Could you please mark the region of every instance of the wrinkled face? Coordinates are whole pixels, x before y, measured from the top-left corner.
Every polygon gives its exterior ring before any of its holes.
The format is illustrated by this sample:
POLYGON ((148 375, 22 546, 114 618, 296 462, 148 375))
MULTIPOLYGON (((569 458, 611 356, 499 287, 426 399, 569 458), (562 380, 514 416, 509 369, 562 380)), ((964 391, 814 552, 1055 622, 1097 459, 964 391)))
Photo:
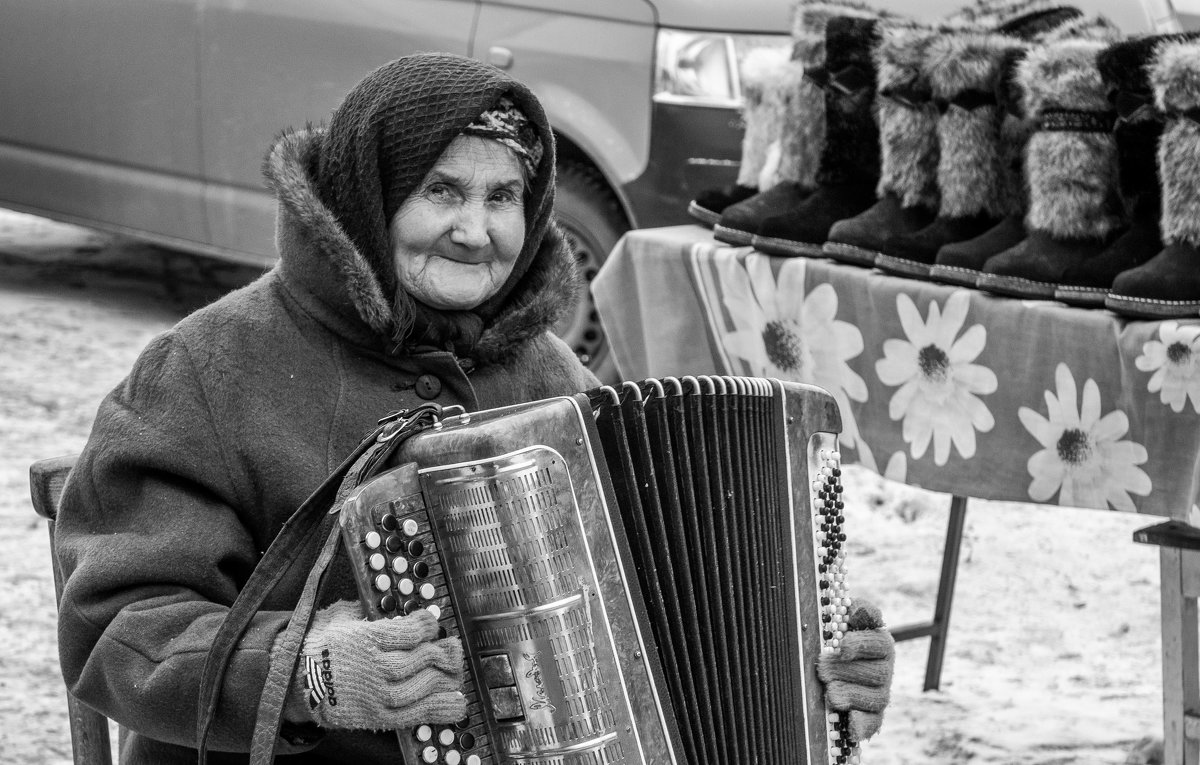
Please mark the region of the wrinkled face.
POLYGON ((499 142, 475 136, 457 136, 425 177, 396 212, 389 225, 392 251, 399 283, 412 296, 433 308, 463 310, 477 306, 500 290, 513 268, 524 243, 524 175, 517 155, 499 142))

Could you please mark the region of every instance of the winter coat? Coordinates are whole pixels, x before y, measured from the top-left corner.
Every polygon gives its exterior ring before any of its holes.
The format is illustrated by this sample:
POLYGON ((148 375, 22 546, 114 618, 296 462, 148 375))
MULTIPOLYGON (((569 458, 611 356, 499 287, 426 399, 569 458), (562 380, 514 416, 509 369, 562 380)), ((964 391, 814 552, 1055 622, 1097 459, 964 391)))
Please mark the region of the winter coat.
MULTIPOLYGON (((194 763, 198 683, 213 636, 246 579, 286 519, 385 414, 430 400, 479 410, 585 390, 598 382, 549 329, 576 294, 574 262, 560 235, 551 227, 523 280, 537 286, 504 305, 487 325, 470 359, 436 348, 396 350, 371 318, 387 311, 377 279, 313 189, 310 174, 321 149, 319 129, 283 135, 268 158, 266 173, 280 200, 278 222, 279 263, 262 278, 186 318, 150 343, 126 378, 100 405, 92 434, 65 488, 56 533, 58 555, 66 577, 60 609, 60 659, 68 687, 78 698, 133 731, 123 749, 122 763, 194 763)), ((232 656, 209 741, 210 763, 245 762, 253 724, 273 642, 285 626, 308 571, 298 565, 273 593, 232 656)), ((284 725, 280 762, 397 762, 395 735, 327 731, 284 725)), ((348 576, 338 597, 356 598, 348 576)))

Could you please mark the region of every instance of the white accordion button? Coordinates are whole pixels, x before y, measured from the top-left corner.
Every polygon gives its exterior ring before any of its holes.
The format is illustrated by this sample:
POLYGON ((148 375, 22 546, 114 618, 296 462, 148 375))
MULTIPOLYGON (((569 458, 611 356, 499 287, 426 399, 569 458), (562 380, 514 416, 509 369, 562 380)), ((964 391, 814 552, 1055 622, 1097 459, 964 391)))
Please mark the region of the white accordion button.
POLYGON ((368 564, 371 569, 375 571, 381 571, 386 565, 386 559, 384 555, 380 553, 373 553, 368 560, 368 564))
POLYGON ((403 531, 405 535, 411 537, 417 535, 418 531, 418 525, 416 520, 410 518, 405 520, 403 523, 403 531))
POLYGON ((448 765, 460 765, 461 761, 461 755, 457 750, 451 749, 446 752, 444 756, 444 762, 448 765))
POLYGON ((423 749, 421 754, 423 762, 428 763, 431 765, 439 760, 439 750, 434 746, 428 746, 423 749))
POLYGON ((482 761, 479 755, 473 754, 468 756, 466 761, 466 765, 482 765, 482 761))
POLYGON ((439 743, 447 747, 453 744, 455 739, 455 734, 452 729, 446 728, 439 732, 439 743))
POLYGON ((413 580, 406 578, 400 580, 397 586, 398 589, 401 594, 406 596, 412 594, 414 590, 414 585, 413 580))
POLYGON ((364 543, 367 548, 373 550, 378 549, 382 543, 382 537, 377 531, 370 531, 365 536, 364 543))
POLYGON ((392 566, 393 571, 398 574, 404 574, 408 569, 409 565, 407 559, 401 556, 393 559, 392 566))
POLYGON ((375 579, 374 584, 377 590, 381 592, 387 592, 391 586, 391 578, 386 574, 380 574, 375 579))
POLYGON ((431 726, 424 724, 416 728, 415 732, 415 736, 419 742, 424 743, 430 741, 433 736, 433 732, 431 726))
POLYGON ((421 585, 419 589, 419 594, 422 599, 429 600, 435 596, 436 590, 432 583, 426 582, 421 585))
POLYGON ((430 604, 425 609, 432 613, 435 619, 440 619, 441 615, 441 610, 439 606, 435 604, 430 604))

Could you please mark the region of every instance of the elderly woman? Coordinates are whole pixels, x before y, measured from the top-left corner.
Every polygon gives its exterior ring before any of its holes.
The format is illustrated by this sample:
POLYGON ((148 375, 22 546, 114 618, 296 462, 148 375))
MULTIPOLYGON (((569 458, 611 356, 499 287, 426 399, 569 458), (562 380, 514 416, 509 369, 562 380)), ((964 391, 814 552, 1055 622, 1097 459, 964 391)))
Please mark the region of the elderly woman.
MULTIPOLYGON (((325 128, 284 133, 269 152, 264 172, 278 199, 278 265, 261 279, 188 317, 149 344, 128 376, 102 403, 92 433, 64 492, 57 530, 58 553, 66 576, 60 619, 61 664, 72 693, 128 728, 122 763, 191 763, 197 758, 197 697, 206 657, 229 608, 289 516, 358 443, 381 415, 430 401, 484 409, 582 391, 598 383, 550 329, 578 292, 573 258, 553 224, 554 139, 542 108, 527 87, 491 67, 457 56, 430 54, 401 58, 373 72, 350 92, 325 128)), ((463 717, 462 648, 457 638, 438 638, 434 617, 425 611, 370 624, 359 617, 352 580, 344 564, 320 595, 320 606, 299 648, 302 659, 333 671, 334 694, 309 686, 297 671, 287 692, 279 750, 295 762, 397 762, 397 737, 385 731, 424 722, 452 722, 463 717)), ((208 742, 212 762, 245 762, 270 660, 306 582, 305 566, 295 566, 272 592, 231 655, 208 742)))

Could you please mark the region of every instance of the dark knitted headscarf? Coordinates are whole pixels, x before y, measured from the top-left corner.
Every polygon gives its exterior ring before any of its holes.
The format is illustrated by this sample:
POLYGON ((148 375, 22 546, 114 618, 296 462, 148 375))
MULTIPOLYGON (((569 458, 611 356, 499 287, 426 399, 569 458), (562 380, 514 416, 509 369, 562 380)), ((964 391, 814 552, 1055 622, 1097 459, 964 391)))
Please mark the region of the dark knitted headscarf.
POLYGON ((548 228, 554 197, 554 140, 544 111, 532 91, 497 68, 457 55, 436 53, 403 57, 378 68, 354 87, 334 113, 326 130, 313 180, 322 202, 332 211, 353 243, 375 272, 385 295, 393 296, 395 326, 393 341, 454 347, 461 352, 470 348, 484 325, 498 312, 528 269, 548 228), (387 223, 457 135, 467 132, 477 136, 496 114, 509 114, 514 120, 502 128, 517 139, 512 143, 502 135, 490 136, 509 144, 533 171, 525 204, 525 242, 511 274, 498 293, 471 311, 442 311, 423 305, 398 288, 387 223))

